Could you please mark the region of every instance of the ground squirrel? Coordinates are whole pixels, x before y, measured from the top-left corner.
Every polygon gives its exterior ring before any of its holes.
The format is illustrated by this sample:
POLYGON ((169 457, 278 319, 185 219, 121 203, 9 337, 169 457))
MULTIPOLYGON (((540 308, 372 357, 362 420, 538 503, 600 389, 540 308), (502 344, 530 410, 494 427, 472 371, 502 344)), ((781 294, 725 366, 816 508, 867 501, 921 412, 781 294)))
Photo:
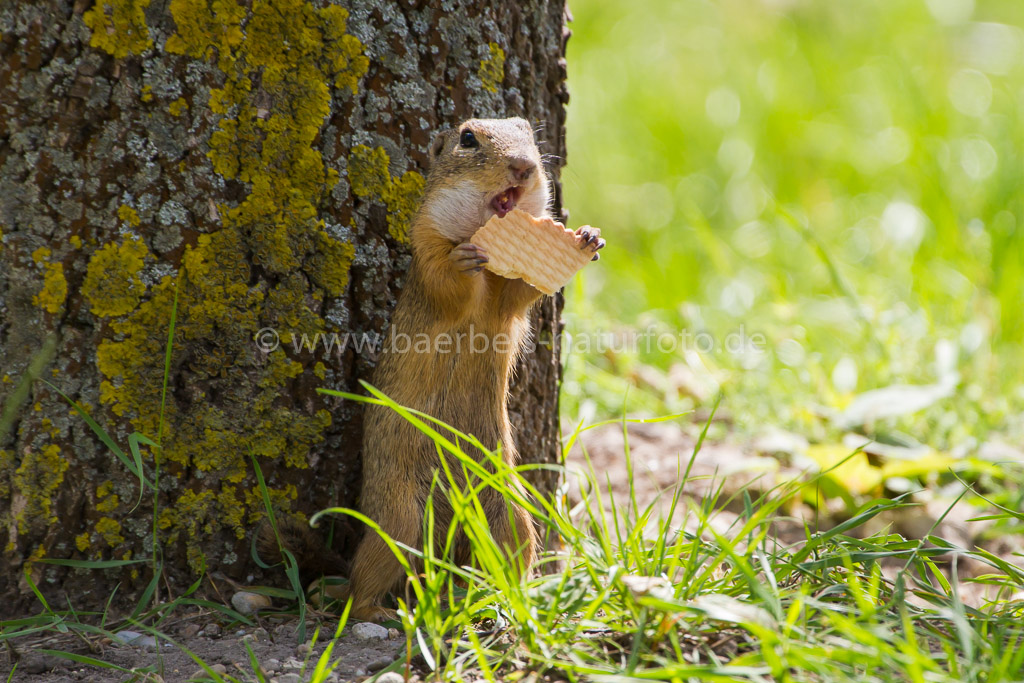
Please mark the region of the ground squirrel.
MULTIPOLYGON (((506 461, 514 465, 518 458, 506 408, 510 374, 529 331, 529 310, 541 293, 521 280, 508 280, 483 269, 489 256, 469 239, 493 214, 502 217, 516 207, 538 217, 548 217, 550 199, 549 184, 530 124, 520 117, 500 120, 473 119, 437 135, 430 148, 431 165, 421 206, 410 227, 412 262, 372 384, 401 405, 421 411, 479 439, 488 448, 500 447, 506 461), (431 339, 430 351, 395 341, 431 339)), ((440 466, 434 444, 398 414, 387 408, 369 405, 364 419, 363 480, 359 508, 393 538, 412 547, 421 547, 425 500, 440 466)), ((354 555, 349 584, 338 597, 353 596, 352 617, 378 621, 395 616, 380 605, 385 593, 401 588, 406 577, 398 561, 377 534, 367 530, 354 555)), ((534 560, 537 535, 530 515, 521 507, 507 503, 499 492, 486 488, 480 496, 494 539, 524 573, 534 560)), ((434 495, 434 515, 441 546, 453 514, 445 495, 434 495)), ((587 227, 576 232, 579 246, 595 253, 605 245, 596 229, 587 227)), ((452 560, 461 565, 470 562, 467 539, 459 531, 452 560)), ((453 462, 452 473, 461 478, 462 467, 453 462)))

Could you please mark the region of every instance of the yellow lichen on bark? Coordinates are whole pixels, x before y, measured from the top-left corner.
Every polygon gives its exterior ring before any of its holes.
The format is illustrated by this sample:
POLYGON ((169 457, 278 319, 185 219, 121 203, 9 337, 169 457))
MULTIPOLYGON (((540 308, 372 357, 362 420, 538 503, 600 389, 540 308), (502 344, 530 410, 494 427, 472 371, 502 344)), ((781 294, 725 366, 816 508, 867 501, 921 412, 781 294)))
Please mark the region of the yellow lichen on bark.
POLYGON ((178 117, 189 108, 186 99, 183 97, 179 97, 168 106, 168 110, 173 116, 178 117))
POLYGON ((232 58, 232 50, 242 42, 244 35, 242 25, 247 10, 235 0, 170 0, 170 10, 177 26, 177 33, 169 37, 165 44, 165 49, 170 53, 188 55, 195 58, 210 58, 215 51, 220 55, 219 67, 223 70, 229 69, 232 58))
POLYGON ((46 263, 43 287, 33 299, 33 303, 50 313, 55 314, 61 311, 64 305, 68 291, 67 282, 65 278, 63 264, 57 261, 56 263, 46 263))
MULTIPOLYGON (((138 239, 128 239, 120 244, 107 244, 96 252, 89 261, 86 275, 82 288, 82 293, 90 303, 92 312, 101 317, 119 316, 131 312, 139 303, 145 291, 145 286, 139 275, 149 252, 144 242, 138 239)), ((125 220, 132 220, 129 216, 125 220)))
POLYGON ((497 92, 499 87, 504 79, 504 74, 505 52, 497 43, 492 42, 488 44, 489 52, 489 56, 481 62, 478 71, 478 75, 484 88, 493 93, 497 92))
MULTIPOLYGON (((278 325, 286 337, 290 330, 324 330, 320 311, 324 298, 344 295, 355 248, 331 234, 318 209, 338 178, 315 145, 331 109, 332 89, 355 93, 369 65, 358 39, 346 33, 348 12, 336 6, 319 7, 308 0, 171 0, 169 8, 177 29, 163 45, 167 52, 213 62, 218 69, 205 105, 218 118, 206 142, 212 171, 246 188, 238 203, 217 205, 221 226, 203 226, 195 242, 184 249, 176 276, 167 276, 146 291, 140 275, 150 253, 132 239, 102 247, 91 258, 82 291, 97 315, 111 318, 112 336, 99 344, 100 398, 115 414, 129 419, 135 430, 154 438, 163 423, 161 460, 221 483, 219 492, 200 486, 174 491, 159 520, 170 541, 184 540, 190 564, 197 569, 204 563, 201 547, 213 536, 226 530, 240 539, 245 518, 260 515, 263 503, 240 495, 239 487, 253 468, 249 458, 280 459, 286 467, 307 468, 309 453, 332 421, 328 410, 312 413, 282 403, 280 391, 305 370, 280 350, 263 359, 255 355, 254 336, 264 324, 278 325), (175 296, 178 302, 173 365, 187 372, 194 395, 187 401, 168 400, 160 420, 164 349, 175 296), (244 403, 207 401, 205 390, 225 388, 246 397, 244 403), (253 269, 258 269, 260 282, 253 283, 253 269)), ((173 116, 204 106, 191 92, 167 105, 173 116)), ((117 215, 128 228, 139 227, 139 214, 124 204, 117 215)), ((107 522, 106 538, 122 533, 107 522)))
MULTIPOLYGON (((275 273, 286 273, 302 265, 326 239, 319 234, 316 205, 337 180, 337 173, 325 167, 321 155, 312 146, 330 110, 331 95, 328 83, 356 92, 359 78, 367 71, 368 61, 357 38, 346 33, 347 11, 334 5, 319 10, 305 0, 256 0, 245 34, 228 57, 220 47, 218 63, 228 76, 222 88, 210 90, 210 107, 213 112, 225 115, 210 138, 210 158, 215 170, 226 178, 250 183, 250 194, 236 207, 224 207, 225 225, 243 232, 258 264, 275 273), (274 104, 266 109, 256 102, 257 83, 274 104)), ((211 36, 191 31, 173 45, 192 55, 206 53, 202 45, 212 49, 211 36)), ((214 39, 227 33, 204 22, 214 39)), ((198 23, 194 17, 182 16, 182 24, 192 27, 198 23)))
POLYGON ((353 192, 357 197, 376 198, 382 201, 388 209, 387 219, 389 232, 393 238, 400 242, 408 242, 408 226, 417 208, 425 185, 422 175, 413 171, 407 171, 400 177, 392 177, 389 168, 390 158, 382 147, 370 148, 364 145, 355 145, 348 159, 348 176, 353 192))
POLYGON ((91 9, 84 13, 83 21, 92 32, 89 45, 103 50, 117 58, 122 58, 132 54, 140 54, 152 45, 145 19, 145 9, 150 5, 150 0, 97 0, 91 9))
POLYGON ((24 505, 16 515, 16 519, 19 532, 24 532, 27 527, 56 523, 57 519, 52 513, 52 499, 62 483, 70 463, 62 456, 59 445, 50 444, 42 448, 27 450, 12 478, 12 490, 26 499, 24 505))
POLYGON ((110 517, 102 517, 96 524, 96 531, 102 537, 109 547, 116 547, 124 543, 124 537, 121 533, 122 528, 120 522, 110 517))
POLYGON ((133 208, 127 205, 121 205, 118 210, 118 217, 122 220, 126 221, 131 227, 138 227, 141 222, 139 215, 133 208))

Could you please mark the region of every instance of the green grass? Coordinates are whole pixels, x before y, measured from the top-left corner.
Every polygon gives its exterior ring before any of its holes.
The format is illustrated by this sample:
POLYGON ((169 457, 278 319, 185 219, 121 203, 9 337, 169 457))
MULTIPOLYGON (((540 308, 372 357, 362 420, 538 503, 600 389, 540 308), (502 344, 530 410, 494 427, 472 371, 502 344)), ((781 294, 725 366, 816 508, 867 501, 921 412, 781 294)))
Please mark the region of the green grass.
POLYGON ((1015 443, 1024 438, 1024 307, 1024 162, 1024 123, 1019 114, 1024 77, 1024 5, 1014 0, 703 1, 693 0, 581 0, 575 3, 568 59, 571 92, 564 191, 572 226, 588 223, 601 227, 609 243, 601 261, 587 269, 568 296, 569 330, 578 340, 621 328, 689 336, 689 351, 597 349, 574 343, 562 399, 568 418, 617 416, 625 387, 631 387, 631 414, 663 414, 705 403, 722 387, 726 407, 746 431, 778 424, 824 442, 843 430, 835 418, 859 393, 896 384, 931 385, 948 381, 956 390, 917 411, 855 426, 870 435, 898 433, 941 449, 967 448, 995 433, 1015 443), (727 336, 740 330, 765 339, 763 352, 726 348, 727 336), (715 349, 695 348, 698 333, 711 335, 715 349))
MULTIPOLYGON (((423 571, 408 570, 411 600, 399 596, 399 612, 410 649, 434 680, 459 680, 469 672, 512 680, 543 672, 573 680, 790 681, 1015 681, 1024 676, 1024 602, 1007 599, 1024 585, 1024 571, 980 551, 959 548, 932 536, 929 544, 884 532, 858 539, 858 531, 880 514, 910 505, 902 499, 874 499, 841 524, 824 532, 806 531, 806 539, 790 547, 780 545, 768 531, 794 496, 818 481, 790 482, 758 498, 742 492, 744 513, 722 534, 710 523, 726 502, 713 496, 699 505, 679 497, 688 477, 684 464, 669 509, 684 508, 697 522, 694 533, 683 533, 655 515, 655 505, 639 506, 630 477, 629 496, 616 502, 591 468, 584 487, 590 493, 573 508, 535 494, 526 500, 514 491, 529 487, 520 476, 529 466, 511 468, 472 438, 398 405, 372 389, 368 401, 396 409, 463 466, 469 485, 460 490, 449 473, 440 475, 433 496, 449 495, 457 522, 469 536, 476 564, 472 567, 454 567, 431 542, 421 551, 389 542, 398 557, 418 556, 425 564, 423 571), (530 507, 543 525, 556 530, 564 542, 563 570, 521 582, 489 535, 477 495, 490 486, 530 507), (937 563, 938 556, 972 557, 994 568, 986 580, 999 587, 999 598, 980 610, 960 602, 957 581, 950 582, 937 563), (881 563, 897 560, 901 567, 894 578, 883 578, 881 563)), ((353 510, 324 511, 360 517, 353 510)), ((428 511, 425 530, 434 522, 428 511)))
MULTIPOLYGON (((441 465, 431 497, 448 496, 456 522, 469 539, 475 564, 455 567, 447 558, 455 533, 449 529, 442 547, 407 548, 386 539, 407 570, 408 591, 396 597, 407 650, 385 671, 419 672, 429 680, 495 679, 516 680, 547 674, 573 681, 847 681, 1010 682, 1024 678, 1024 569, 980 549, 958 547, 936 536, 908 540, 885 528, 870 533, 866 528, 880 515, 911 506, 910 496, 869 500, 832 529, 805 528, 801 540, 786 546, 770 532, 797 500, 824 486, 829 470, 785 483, 762 495, 743 488, 726 500, 720 490, 698 503, 682 495, 690 480, 691 456, 680 457, 678 486, 661 494, 670 500, 669 509, 638 499, 628 440, 624 452, 629 493, 615 500, 610 484, 589 467, 581 480, 582 499, 571 506, 566 496, 547 498, 532 489, 521 474, 540 465, 510 466, 471 435, 460 433, 367 387, 371 397, 326 393, 385 406, 399 412, 434 442, 441 465), (478 496, 489 487, 530 510, 540 524, 562 538, 562 551, 540 560, 541 574, 524 580, 493 540, 478 496), (989 585, 991 600, 979 608, 960 600, 959 558, 970 558, 991 568, 976 580, 989 585), (724 531, 715 518, 738 500, 743 511, 724 531), (682 511, 695 523, 687 533, 672 523, 682 511), (466 488, 456 485, 449 461, 462 468, 466 488), (882 574, 883 563, 895 563, 898 571, 882 574), (418 556, 421 570, 407 560, 418 556)), ((162 629, 174 613, 199 607, 220 613, 228 628, 253 622, 227 607, 192 597, 201 578, 183 595, 161 602, 148 590, 128 619, 52 607, 38 591, 40 614, 0 624, 0 640, 15 645, 42 634, 75 634, 80 641, 108 637, 125 627, 144 632, 186 653, 214 681, 264 680, 257 654, 248 649, 250 676, 221 674, 162 629)), ((94 656, 45 647, 36 650, 135 681, 161 670, 161 663, 129 670, 94 656)), ((306 662, 307 679, 322 683, 340 661, 333 653, 347 621, 347 603, 322 654, 306 662)), ((291 602, 297 630, 304 625, 304 602, 291 559, 285 569, 292 589, 261 589, 268 595, 291 602)), ((1021 513, 990 500, 991 517, 1020 526, 1021 513)), ((369 534, 383 532, 355 510, 333 509, 320 513, 350 515, 369 525, 369 534)), ((699 453, 713 420, 709 418, 691 455, 699 453)), ((429 505, 424 520, 425 538, 434 539, 429 505)), ((112 563, 77 562, 79 568, 101 570, 112 563)), ((565 438, 566 451, 579 441, 579 428, 565 438)))

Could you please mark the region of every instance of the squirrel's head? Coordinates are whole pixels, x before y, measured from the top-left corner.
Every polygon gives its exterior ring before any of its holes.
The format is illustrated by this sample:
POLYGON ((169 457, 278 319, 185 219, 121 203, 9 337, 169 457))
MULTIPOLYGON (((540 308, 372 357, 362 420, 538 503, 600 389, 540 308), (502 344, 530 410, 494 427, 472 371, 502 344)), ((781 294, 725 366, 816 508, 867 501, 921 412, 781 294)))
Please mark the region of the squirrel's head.
POLYGON ((465 242, 493 215, 503 216, 514 208, 519 208, 537 217, 546 216, 550 199, 548 181, 530 123, 520 118, 502 119, 469 119, 456 128, 441 132, 434 139, 430 152, 432 165, 427 179, 422 209, 437 229, 454 242, 465 242))

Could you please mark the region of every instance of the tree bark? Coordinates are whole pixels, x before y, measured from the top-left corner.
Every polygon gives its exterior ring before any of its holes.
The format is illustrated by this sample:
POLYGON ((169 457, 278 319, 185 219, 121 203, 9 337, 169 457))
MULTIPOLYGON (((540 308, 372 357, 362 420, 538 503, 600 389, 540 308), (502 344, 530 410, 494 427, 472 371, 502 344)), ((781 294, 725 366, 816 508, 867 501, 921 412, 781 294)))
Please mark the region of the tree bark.
MULTIPOLYGON (((160 586, 178 593, 205 570, 243 580, 258 569, 250 558, 249 537, 265 511, 252 466, 257 461, 276 507, 302 516, 331 505, 356 506, 360 475, 361 405, 318 395, 319 386, 360 393, 359 379, 370 380, 376 354, 361 343, 385 331, 410 260, 406 231, 426 174, 429 142, 435 130, 472 116, 523 116, 536 123, 555 180, 564 159, 566 9, 560 0, 351 2, 338 5, 310 0, 22 0, 0 4, 0 453, 0 516, 7 539, 0 551, 0 614, 31 608, 30 580, 50 599, 67 592, 77 608, 101 607, 116 586, 124 599, 139 595, 152 578, 154 552, 163 568, 160 586), (59 392, 81 405, 123 451, 124 461, 115 456, 59 392), (137 562, 94 570, 49 563, 51 559, 137 562), (146 486, 132 469, 132 433, 161 445, 137 442, 146 486), (165 383, 165 352, 173 320, 174 330, 165 383)), ((537 348, 520 362, 510 406, 522 456, 526 462, 558 462, 559 298, 546 298, 536 311, 537 348)), ((342 523, 335 528, 334 546, 351 553, 352 530, 342 523)), ((534 481, 550 492, 555 478, 547 473, 534 481)), ((562 211, 557 181, 554 210, 562 211)))

